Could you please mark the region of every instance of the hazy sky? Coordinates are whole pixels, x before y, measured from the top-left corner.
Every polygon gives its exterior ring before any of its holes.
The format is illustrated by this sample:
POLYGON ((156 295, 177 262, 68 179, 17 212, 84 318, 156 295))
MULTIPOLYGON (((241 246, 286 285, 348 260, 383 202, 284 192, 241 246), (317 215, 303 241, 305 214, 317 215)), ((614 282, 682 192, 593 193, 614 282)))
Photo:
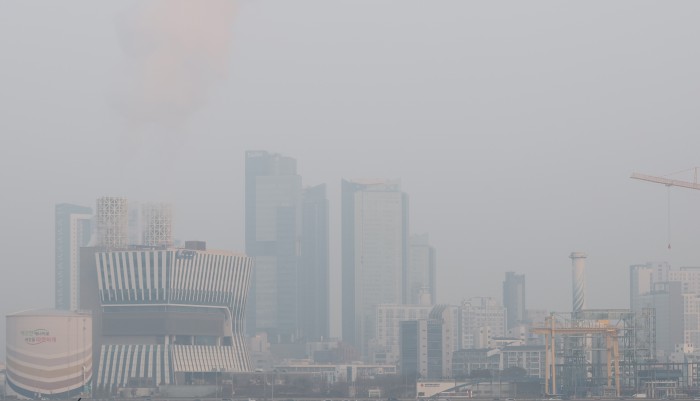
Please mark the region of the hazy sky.
MULTIPOLYGON (((244 250, 244 151, 258 148, 295 157, 305 185, 328 183, 332 220, 333 334, 339 334, 340 178, 399 178, 410 197, 411 232, 428 234, 438 253, 438 302, 455 303, 470 296, 500 296, 505 270, 526 273, 528 307, 571 310, 570 251, 587 251, 588 307, 628 307, 628 265, 666 259, 675 266, 700 265, 700 192, 675 188, 672 192, 672 251, 667 249, 667 188, 629 179, 633 170, 660 175, 700 165, 700 31, 698 2, 652 2, 302 1, 245 0, 234 3, 198 1, 188 3, 183 10, 191 19, 172 9, 179 2, 91 1, 0 1, 0 169, 1 179, 0 218, 0 314, 54 304, 54 203, 69 202, 90 205, 100 195, 124 195, 134 200, 173 201, 176 212, 176 236, 181 239, 206 239, 212 248, 244 250)), ((0 324, 0 347, 4 342, 4 318, 0 324)))

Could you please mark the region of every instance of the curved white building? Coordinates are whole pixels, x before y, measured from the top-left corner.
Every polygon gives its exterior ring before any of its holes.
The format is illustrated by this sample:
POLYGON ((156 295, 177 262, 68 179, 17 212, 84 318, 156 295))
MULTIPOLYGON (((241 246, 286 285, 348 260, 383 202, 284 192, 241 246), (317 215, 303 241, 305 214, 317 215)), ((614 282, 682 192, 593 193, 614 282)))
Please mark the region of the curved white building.
POLYGON ((47 309, 19 312, 6 317, 6 378, 8 387, 19 396, 25 398, 69 398, 81 393, 92 376, 92 319, 91 314, 47 309))
MULTIPOLYGON (((160 248, 104 251, 96 250, 92 255, 93 266, 83 266, 95 275, 92 282, 96 305, 94 305, 98 346, 96 350, 95 389, 99 394, 112 394, 120 388, 141 387, 158 387, 162 385, 187 385, 210 377, 214 383, 221 372, 250 372, 250 363, 244 333, 246 301, 252 273, 252 259, 244 255, 224 251, 204 250, 202 246, 188 249, 160 248)), ((90 280, 86 277, 82 282, 87 285, 90 280)))

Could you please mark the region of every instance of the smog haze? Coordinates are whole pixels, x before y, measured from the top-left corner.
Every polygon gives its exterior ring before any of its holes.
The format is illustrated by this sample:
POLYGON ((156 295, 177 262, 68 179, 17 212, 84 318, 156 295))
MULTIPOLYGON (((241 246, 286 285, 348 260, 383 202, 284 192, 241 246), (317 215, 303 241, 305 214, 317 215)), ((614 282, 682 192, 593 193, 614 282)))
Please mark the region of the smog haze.
MULTIPOLYGON (((210 248, 245 251, 245 151, 264 150, 295 158, 304 186, 326 183, 330 210, 331 335, 340 336, 340 243, 341 179, 398 178, 410 202, 410 233, 428 233, 437 253, 437 302, 454 304, 473 296, 499 297, 506 270, 526 274, 528 307, 567 311, 571 306, 571 251, 586 252, 589 308, 629 308, 629 265, 664 260, 675 266, 700 266, 700 192, 679 188, 670 190, 670 220, 666 187, 628 178, 633 171, 661 175, 697 166, 700 143, 700 26, 697 22, 700 4, 692 2, 543 2, 265 1, 209 2, 124 1, 0 2, 0 169, 2 173, 0 311, 4 315, 21 310, 54 305, 54 204, 65 202, 95 207, 95 198, 109 194, 136 200, 172 202, 174 209, 174 237, 180 240, 206 240, 210 248)), ((0 338, 5 338, 4 318, 0 320, 0 338)), ((678 179, 693 180, 691 171, 678 179)))

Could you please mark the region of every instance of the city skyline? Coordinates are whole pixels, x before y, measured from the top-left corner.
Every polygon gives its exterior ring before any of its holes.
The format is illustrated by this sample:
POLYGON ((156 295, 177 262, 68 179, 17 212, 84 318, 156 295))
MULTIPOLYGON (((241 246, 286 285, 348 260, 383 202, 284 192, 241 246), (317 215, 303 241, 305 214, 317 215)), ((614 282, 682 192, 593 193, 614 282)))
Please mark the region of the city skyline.
MULTIPOLYGON (((671 190, 671 230, 668 223, 668 194, 663 187, 628 179, 633 170, 659 176, 698 165, 698 57, 693 53, 700 31, 694 19, 700 4, 664 7, 645 2, 552 6, 538 3, 512 4, 507 9, 491 3, 451 3, 440 6, 342 2, 333 6, 315 1, 307 6, 241 1, 222 30, 224 51, 194 70, 212 73, 213 79, 194 75, 208 90, 174 91, 164 95, 196 94, 182 109, 159 103, 162 94, 141 97, 156 104, 128 104, 120 89, 142 89, 139 71, 149 50, 136 45, 170 32, 147 24, 146 33, 128 24, 144 3, 127 0, 119 2, 47 4, 41 13, 28 2, 0 3, 1 88, 0 127, 6 146, 0 147, 0 170, 5 172, 0 207, 2 253, 7 266, 0 281, 0 304, 4 314, 54 303, 54 206, 61 202, 90 206, 100 194, 172 201, 177 219, 175 238, 206 238, 212 248, 245 250, 243 182, 246 149, 261 149, 292 156, 300 161, 298 173, 308 183, 325 183, 329 207, 330 289, 340 289, 340 179, 362 177, 397 177, 411 198, 411 233, 428 233, 439 257, 437 303, 458 304, 464 296, 499 296, 505 270, 527 275, 529 308, 542 309, 571 304, 571 251, 586 252, 588 308, 628 306, 628 266, 665 260, 675 267, 700 265, 698 191, 671 190)), ((340 316, 332 316, 331 335, 340 334, 340 316)), ((330 293, 332 310, 340 309, 339 290, 330 293)), ((172 58, 173 65, 189 57, 172 58)))

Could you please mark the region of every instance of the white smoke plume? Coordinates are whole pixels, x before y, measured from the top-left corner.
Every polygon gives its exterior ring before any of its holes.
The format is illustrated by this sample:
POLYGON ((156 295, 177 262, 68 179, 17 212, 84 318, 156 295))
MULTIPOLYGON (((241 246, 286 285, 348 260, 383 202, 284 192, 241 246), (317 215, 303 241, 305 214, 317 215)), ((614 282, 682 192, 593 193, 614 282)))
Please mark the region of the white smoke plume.
POLYGON ((153 0, 138 3, 137 7, 124 15, 118 22, 118 29, 121 42, 128 57, 125 81, 119 85, 118 107, 132 123, 158 123, 170 126, 186 119, 204 103, 211 87, 226 76, 231 43, 231 29, 234 13, 232 0, 153 0))

